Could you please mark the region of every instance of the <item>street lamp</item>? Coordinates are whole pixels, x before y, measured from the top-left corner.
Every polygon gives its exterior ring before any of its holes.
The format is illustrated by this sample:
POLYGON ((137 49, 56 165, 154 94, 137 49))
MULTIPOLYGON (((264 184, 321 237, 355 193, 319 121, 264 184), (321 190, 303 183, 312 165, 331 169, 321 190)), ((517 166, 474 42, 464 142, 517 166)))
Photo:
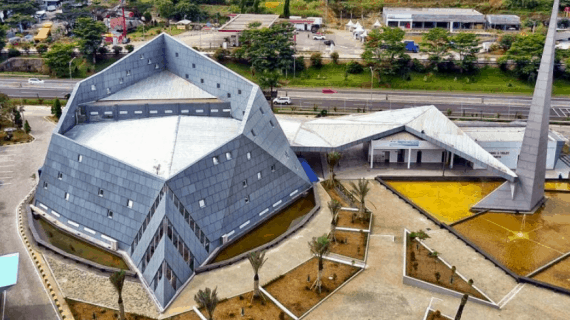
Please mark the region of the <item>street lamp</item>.
POLYGON ((70 60, 69 65, 69 69, 70 81, 72 78, 71 67, 72 61, 77 57, 74 57, 70 60))
POLYGON ((371 85, 370 100, 372 104, 372 98, 373 82, 373 70, 372 66, 369 67, 371 71, 371 85))

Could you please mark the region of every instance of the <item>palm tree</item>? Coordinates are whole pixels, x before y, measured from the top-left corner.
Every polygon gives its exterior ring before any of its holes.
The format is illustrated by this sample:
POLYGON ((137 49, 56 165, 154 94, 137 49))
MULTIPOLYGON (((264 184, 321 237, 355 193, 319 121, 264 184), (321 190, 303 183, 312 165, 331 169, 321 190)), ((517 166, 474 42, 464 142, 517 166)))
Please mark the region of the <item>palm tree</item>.
POLYGON ((450 284, 454 283, 453 282, 454 276, 456 273, 456 267, 454 266, 452 266, 451 271, 452 273, 450 279, 450 284))
POLYGON ((248 256, 249 261, 253 269, 255 274, 254 277, 254 287, 253 294, 251 299, 253 302, 253 299, 260 296, 264 298, 265 299, 261 293, 259 287, 259 278, 258 273, 261 268, 266 261, 265 256, 265 251, 260 252, 258 251, 253 251, 255 252, 251 252, 248 256))
POLYGON ((350 182, 350 186, 352 187, 351 193, 360 201, 359 215, 359 219, 364 220, 365 212, 366 208, 365 207, 365 199, 370 190, 369 183, 369 181, 363 178, 362 178, 358 180, 358 184, 353 183, 355 182, 350 182))
POLYGON ((312 254, 317 255, 318 259, 318 272, 316 280, 311 287, 311 290, 313 287, 318 288, 320 294, 321 292, 322 280, 321 282, 323 267, 323 256, 329 253, 330 249, 330 243, 329 239, 326 234, 318 238, 314 237, 309 243, 309 246, 312 254))
POLYGON ((462 315, 463 310, 468 299, 468 294, 464 294, 461 300, 461 302, 457 312, 454 320, 460 320, 462 315))
POLYGON ((113 285, 118 294, 119 315, 119 319, 122 320, 126 320, 123 301, 122 296, 122 291, 125 278, 125 271, 121 269, 121 270, 112 274, 111 275, 109 279, 110 281, 113 285))
POLYGON ((204 291, 200 290, 198 292, 194 297, 195 302, 199 305, 200 308, 205 308, 209 314, 208 320, 213 320, 213 314, 216 307, 218 303, 217 292, 217 287, 212 291, 210 288, 206 287, 204 291))
POLYGON ((439 253, 437 251, 433 251, 428 254, 428 256, 434 259, 434 271, 435 271, 437 260, 439 253))
POLYGON ((341 208, 341 204, 337 200, 333 200, 329 202, 328 203, 328 207, 330 211, 332 216, 331 225, 330 239, 336 242, 335 230, 338 218, 338 214, 341 208))
POLYGON ((326 155, 326 159, 329 170, 329 188, 333 188, 335 184, 335 180, 334 167, 337 166, 342 156, 339 152, 334 151, 327 154, 326 155))

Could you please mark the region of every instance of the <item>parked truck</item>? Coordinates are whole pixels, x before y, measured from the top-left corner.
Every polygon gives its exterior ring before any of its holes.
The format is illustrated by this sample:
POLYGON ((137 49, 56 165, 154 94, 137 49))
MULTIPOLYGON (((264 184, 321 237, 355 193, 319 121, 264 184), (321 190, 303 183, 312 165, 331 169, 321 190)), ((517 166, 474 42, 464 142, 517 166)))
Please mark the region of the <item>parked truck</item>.
POLYGON ((405 43, 405 47, 406 51, 416 53, 418 53, 420 48, 419 49, 419 45, 415 44, 413 40, 405 40, 404 43, 405 43))

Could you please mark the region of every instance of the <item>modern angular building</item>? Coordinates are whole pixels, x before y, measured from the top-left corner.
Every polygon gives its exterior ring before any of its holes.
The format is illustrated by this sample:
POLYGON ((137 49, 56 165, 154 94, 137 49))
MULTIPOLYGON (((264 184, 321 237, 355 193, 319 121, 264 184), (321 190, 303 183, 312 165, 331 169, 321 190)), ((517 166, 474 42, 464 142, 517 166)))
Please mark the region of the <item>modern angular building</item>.
POLYGON ((160 308, 164 309, 176 293, 194 273, 195 268, 202 264, 224 241, 230 241, 290 203, 294 197, 310 188, 311 184, 258 86, 169 36, 162 34, 101 72, 80 82, 76 85, 60 120, 53 133, 46 158, 41 172, 33 209, 42 211, 79 233, 115 248, 129 257, 160 308))

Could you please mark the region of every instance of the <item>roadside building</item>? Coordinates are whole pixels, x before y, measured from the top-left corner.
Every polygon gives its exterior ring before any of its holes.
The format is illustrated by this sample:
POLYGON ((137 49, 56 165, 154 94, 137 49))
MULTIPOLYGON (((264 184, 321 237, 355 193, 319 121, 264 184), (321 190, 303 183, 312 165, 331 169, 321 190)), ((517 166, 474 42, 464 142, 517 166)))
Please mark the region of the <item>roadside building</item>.
POLYGON ((303 18, 299 16, 291 16, 289 20, 290 23, 294 25, 295 29, 299 31, 310 31, 314 33, 318 31, 319 28, 321 28, 323 23, 322 18, 318 17, 311 17, 303 18))
POLYGON ((7 298, 6 300, 7 291, 12 287, 17 284, 18 275, 19 257, 19 253, 15 252, 17 253, 8 254, 0 256, 0 320, 4 320, 5 311, 7 307, 6 304, 7 298))
POLYGON ((452 32, 458 30, 468 30, 472 29, 481 30, 485 28, 486 21, 484 15, 473 9, 445 8, 384 8, 382 14, 384 25, 392 27, 399 27, 405 29, 429 29, 437 27, 448 29, 452 32))
POLYGON ((511 31, 516 31, 520 30, 521 24, 520 17, 515 15, 499 15, 491 14, 485 16, 486 20, 486 27, 492 29, 511 31))

